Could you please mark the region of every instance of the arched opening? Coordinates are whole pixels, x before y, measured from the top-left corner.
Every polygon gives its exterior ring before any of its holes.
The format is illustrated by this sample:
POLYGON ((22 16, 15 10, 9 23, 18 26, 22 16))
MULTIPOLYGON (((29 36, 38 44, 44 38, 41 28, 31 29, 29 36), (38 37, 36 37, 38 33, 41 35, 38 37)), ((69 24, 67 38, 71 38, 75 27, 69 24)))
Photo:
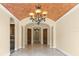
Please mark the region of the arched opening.
POLYGON ((26 31, 25 34, 26 32, 25 37, 25 46, 32 45, 30 46, 39 45, 46 45, 50 47, 50 29, 48 28, 50 28, 47 24, 43 24, 39 25, 39 26, 35 24, 35 25, 29 23, 28 25, 27 23, 25 30, 26 31))
POLYGON ((33 43, 36 44, 40 44, 41 42, 41 28, 35 27, 37 28, 33 28, 33 43))

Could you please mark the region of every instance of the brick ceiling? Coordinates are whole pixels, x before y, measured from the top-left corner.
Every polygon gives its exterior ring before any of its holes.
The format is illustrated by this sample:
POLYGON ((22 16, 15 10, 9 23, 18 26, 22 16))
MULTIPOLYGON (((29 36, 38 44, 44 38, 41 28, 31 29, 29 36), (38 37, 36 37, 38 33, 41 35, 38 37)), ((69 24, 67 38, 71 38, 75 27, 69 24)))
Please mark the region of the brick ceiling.
MULTIPOLYGON (((48 12, 48 16, 47 14, 48 18, 49 18, 55 21, 56 21, 66 13, 76 5, 77 4, 69 3, 62 3, 64 4, 60 3, 41 3, 43 4, 39 4, 41 5, 43 10, 47 10, 48 12)), ((23 18, 29 17, 29 13, 35 10, 35 5, 37 4, 30 3, 32 4, 28 3, 24 3, 26 4, 22 3, 18 4, 20 3, 15 3, 13 4, 10 3, 6 4, 1 4, 10 11, 14 16, 20 20, 25 19, 23 18)))

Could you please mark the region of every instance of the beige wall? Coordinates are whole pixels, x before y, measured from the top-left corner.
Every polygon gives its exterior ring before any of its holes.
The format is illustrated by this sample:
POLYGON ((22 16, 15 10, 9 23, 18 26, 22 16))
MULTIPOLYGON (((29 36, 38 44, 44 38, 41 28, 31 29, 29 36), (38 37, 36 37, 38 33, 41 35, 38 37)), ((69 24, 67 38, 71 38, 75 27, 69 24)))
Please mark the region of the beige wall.
POLYGON ((70 54, 71 55, 78 55, 79 57, 79 5, 78 5, 75 7, 64 16, 61 18, 60 19, 56 24, 56 47, 70 54))
POLYGON ((0 56, 3 55, 9 55, 10 51, 9 52, 10 48, 10 42, 9 44, 10 40, 10 18, 8 14, 4 11, 3 10, 0 6, 0 56))
POLYGON ((19 43, 20 45, 19 40, 19 23, 18 19, 14 17, 11 13, 0 4, 0 56, 3 55, 10 55, 10 23, 15 23, 15 50, 19 49, 19 43), (10 20, 10 16, 11 17, 13 18, 14 22, 10 20))

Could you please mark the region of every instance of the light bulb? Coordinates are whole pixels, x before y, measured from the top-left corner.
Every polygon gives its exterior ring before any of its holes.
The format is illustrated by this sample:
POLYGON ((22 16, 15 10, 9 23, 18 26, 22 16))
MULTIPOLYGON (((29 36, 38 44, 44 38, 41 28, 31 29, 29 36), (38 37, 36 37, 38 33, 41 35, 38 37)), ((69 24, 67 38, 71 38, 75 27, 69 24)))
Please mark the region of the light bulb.
POLYGON ((34 13, 29 13, 30 16, 34 16, 34 13))
POLYGON ((38 13, 41 13, 41 9, 38 9, 34 12, 38 13))
POLYGON ((47 11, 43 11, 42 14, 47 15, 48 12, 47 11))

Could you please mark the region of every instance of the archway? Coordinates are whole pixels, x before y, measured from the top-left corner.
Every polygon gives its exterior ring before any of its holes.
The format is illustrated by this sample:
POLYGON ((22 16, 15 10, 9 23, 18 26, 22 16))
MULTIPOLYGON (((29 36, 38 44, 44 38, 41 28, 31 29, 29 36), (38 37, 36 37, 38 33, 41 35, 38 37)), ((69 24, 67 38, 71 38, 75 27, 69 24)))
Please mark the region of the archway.
POLYGON ((36 44, 41 44, 41 28, 40 27, 36 27, 34 28, 33 29, 33 43, 36 44))
POLYGON ((29 17, 22 20, 24 21, 21 21, 21 25, 23 26, 23 39, 21 40, 23 40, 22 44, 23 42, 23 47, 24 49, 27 45, 27 28, 30 28, 32 30, 31 34, 32 32, 31 37, 31 45, 33 45, 34 44, 33 39, 33 28, 36 27, 41 27, 41 31, 40 29, 41 33, 41 37, 40 40, 41 38, 40 42, 41 40, 41 44, 42 46, 44 42, 43 41, 43 29, 47 29, 47 38, 46 42, 47 40, 47 45, 51 48, 53 48, 55 44, 54 45, 55 37, 54 33, 55 31, 54 32, 55 22, 48 18, 47 18, 45 22, 40 22, 42 23, 38 26, 36 23, 32 23, 30 19, 29 21, 29 17), (53 26, 53 30, 52 28, 53 26), (53 31, 53 32, 52 33, 52 31, 53 31), (53 40, 54 40, 54 41, 53 42, 53 40))
POLYGON ((50 44, 50 35, 49 37, 50 31, 50 27, 46 24, 36 25, 35 23, 35 25, 31 23, 27 24, 25 29, 26 31, 25 37, 26 35, 25 42, 26 42, 25 45, 31 44, 30 45, 38 44, 45 45, 45 44, 49 46, 50 44))

